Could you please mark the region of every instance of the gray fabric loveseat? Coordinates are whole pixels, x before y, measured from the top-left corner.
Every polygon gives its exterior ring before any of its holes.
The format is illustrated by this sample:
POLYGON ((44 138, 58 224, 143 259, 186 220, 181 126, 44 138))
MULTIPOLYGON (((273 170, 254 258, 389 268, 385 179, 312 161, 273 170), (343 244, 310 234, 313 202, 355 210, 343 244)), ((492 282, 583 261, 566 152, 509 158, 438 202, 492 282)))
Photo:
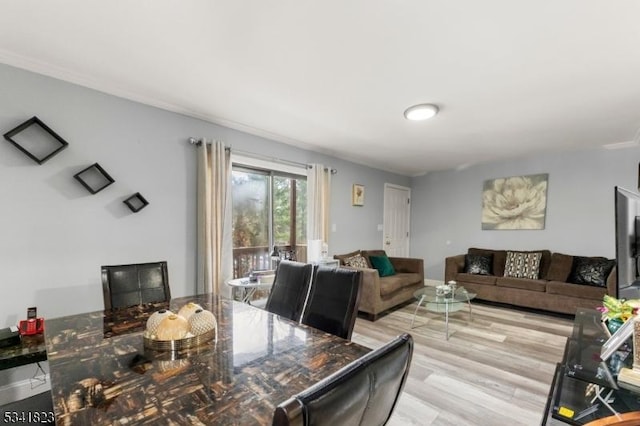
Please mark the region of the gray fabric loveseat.
POLYGON ((363 276, 362 290, 358 309, 366 319, 373 321, 378 319, 381 313, 395 307, 414 300, 413 293, 424 286, 424 270, 423 259, 411 258, 387 257, 384 250, 359 250, 343 255, 335 255, 334 258, 340 260, 341 267, 361 269, 363 276), (382 258, 387 258, 392 266, 393 271, 390 275, 381 274, 380 270, 375 268, 372 262, 372 255, 377 262, 382 258))
POLYGON ((615 261, 600 257, 586 257, 574 256, 542 250, 525 252, 514 252, 476 248, 470 248, 466 254, 445 258, 445 281, 456 281, 457 285, 477 294, 478 299, 567 314, 575 314, 577 308, 594 308, 601 305, 605 294, 616 295, 616 282, 615 261), (520 257, 509 253, 523 253, 520 257))

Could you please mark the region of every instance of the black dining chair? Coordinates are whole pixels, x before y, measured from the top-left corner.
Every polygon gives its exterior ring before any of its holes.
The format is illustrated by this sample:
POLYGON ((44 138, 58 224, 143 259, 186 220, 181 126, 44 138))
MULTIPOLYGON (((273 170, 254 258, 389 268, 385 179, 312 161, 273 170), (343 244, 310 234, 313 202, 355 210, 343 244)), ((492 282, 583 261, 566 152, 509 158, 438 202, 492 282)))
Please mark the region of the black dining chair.
POLYGON ((313 269, 313 265, 292 261, 281 261, 276 270, 272 287, 265 306, 266 310, 278 315, 295 321, 299 321, 307 295, 313 269))
POLYGON ((167 302, 171 299, 166 260, 159 262, 122 265, 102 266, 101 270, 105 310, 109 310, 156 302, 167 302))
POLYGON ((377 426, 386 424, 391 416, 408 376, 413 350, 413 340, 410 334, 402 334, 382 347, 369 353, 349 364, 335 373, 284 402, 275 409, 272 425, 277 426, 328 426, 339 425, 343 426, 358 425, 377 426))
POLYGON ((358 310, 358 304, 361 291, 362 279, 362 271, 343 268, 318 267, 314 274, 306 306, 302 315, 302 323, 346 339, 350 339, 354 326, 358 310))

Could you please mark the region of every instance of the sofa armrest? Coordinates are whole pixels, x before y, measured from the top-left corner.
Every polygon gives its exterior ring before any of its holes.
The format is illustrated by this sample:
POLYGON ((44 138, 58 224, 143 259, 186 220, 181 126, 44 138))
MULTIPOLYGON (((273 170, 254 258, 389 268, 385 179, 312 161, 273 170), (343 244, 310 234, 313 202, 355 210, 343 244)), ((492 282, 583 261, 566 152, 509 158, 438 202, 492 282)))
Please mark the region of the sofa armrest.
POLYGON ((341 266, 341 268, 361 271, 362 275, 362 282, 361 293, 359 303, 359 307, 363 310, 369 312, 375 312, 375 307, 380 304, 380 279, 378 271, 376 269, 364 268, 356 268, 348 266, 341 266))
POLYGON ((445 282, 455 280, 457 274, 464 271, 465 261, 465 255, 465 254, 448 257, 445 260, 445 282))
POLYGON ((617 288, 617 268, 618 267, 614 266, 611 271, 606 281, 607 293, 609 295, 615 297, 620 297, 617 294, 618 289, 617 288))
POLYGON ((422 276, 424 275, 424 263, 423 259, 415 258, 393 257, 389 257, 390 261, 396 272, 405 273, 416 273, 422 276))

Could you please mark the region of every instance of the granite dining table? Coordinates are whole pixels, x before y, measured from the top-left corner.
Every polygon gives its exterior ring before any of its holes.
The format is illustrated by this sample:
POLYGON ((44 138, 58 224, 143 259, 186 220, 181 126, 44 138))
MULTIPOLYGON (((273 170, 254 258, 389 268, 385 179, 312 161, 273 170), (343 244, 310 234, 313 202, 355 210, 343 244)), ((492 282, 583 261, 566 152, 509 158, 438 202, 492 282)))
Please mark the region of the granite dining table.
POLYGON ((99 311, 47 320, 45 335, 55 416, 57 425, 144 424, 209 425, 271 425, 274 409, 280 403, 369 352, 368 348, 278 316, 247 304, 210 295, 201 295, 174 299, 168 304, 151 304, 113 311, 99 311), (150 314, 162 308, 169 308, 174 312, 191 300, 214 313, 218 323, 216 339, 196 347, 179 351, 158 351, 144 348, 143 337, 146 321, 150 314))

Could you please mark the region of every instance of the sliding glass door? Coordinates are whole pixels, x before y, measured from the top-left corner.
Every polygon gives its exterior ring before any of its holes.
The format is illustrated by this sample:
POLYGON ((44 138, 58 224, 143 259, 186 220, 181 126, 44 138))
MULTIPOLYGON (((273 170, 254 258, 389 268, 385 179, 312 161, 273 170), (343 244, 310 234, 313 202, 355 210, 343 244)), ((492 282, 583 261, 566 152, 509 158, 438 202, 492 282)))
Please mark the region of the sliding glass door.
POLYGON ((233 238, 234 278, 247 276, 251 270, 263 270, 272 268, 271 254, 275 245, 284 257, 306 262, 306 177, 291 175, 274 171, 234 166, 232 174, 233 238))

